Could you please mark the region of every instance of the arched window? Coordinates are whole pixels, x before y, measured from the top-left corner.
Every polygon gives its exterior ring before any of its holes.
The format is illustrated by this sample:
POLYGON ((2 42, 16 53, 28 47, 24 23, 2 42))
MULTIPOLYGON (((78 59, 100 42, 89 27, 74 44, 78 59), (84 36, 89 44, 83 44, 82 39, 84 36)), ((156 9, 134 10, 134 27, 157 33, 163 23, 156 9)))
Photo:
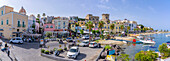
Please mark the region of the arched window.
POLYGON ((3 25, 3 20, 1 20, 1 25, 3 25))
POLYGON ((8 20, 7 18, 6 23, 8 26, 8 20))
POLYGON ((25 22, 23 20, 22 25, 24 28, 25 26, 25 22))
POLYGON ((47 26, 46 24, 46 28, 49 28, 48 24, 47 26))
POLYGON ((3 15, 3 9, 1 12, 1 15, 3 15))
POLYGON ((20 27, 21 25, 20 24, 20 20, 18 20, 18 22, 17 26, 20 27))
POLYGON ((50 27, 51 28, 53 28, 52 24, 50 27))

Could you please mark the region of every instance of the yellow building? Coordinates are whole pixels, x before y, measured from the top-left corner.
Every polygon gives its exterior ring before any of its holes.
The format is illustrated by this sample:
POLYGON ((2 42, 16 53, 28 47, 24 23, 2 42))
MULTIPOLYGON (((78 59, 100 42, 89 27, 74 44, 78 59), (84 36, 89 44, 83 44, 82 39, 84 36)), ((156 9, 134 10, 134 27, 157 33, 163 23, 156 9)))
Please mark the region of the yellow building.
POLYGON ((22 7, 19 12, 15 12, 13 11, 13 7, 6 6, 2 6, 1 8, 0 6, 0 36, 4 36, 4 37, 9 39, 15 37, 20 37, 24 31, 26 31, 28 23, 28 15, 27 17, 26 12, 24 8, 22 7))

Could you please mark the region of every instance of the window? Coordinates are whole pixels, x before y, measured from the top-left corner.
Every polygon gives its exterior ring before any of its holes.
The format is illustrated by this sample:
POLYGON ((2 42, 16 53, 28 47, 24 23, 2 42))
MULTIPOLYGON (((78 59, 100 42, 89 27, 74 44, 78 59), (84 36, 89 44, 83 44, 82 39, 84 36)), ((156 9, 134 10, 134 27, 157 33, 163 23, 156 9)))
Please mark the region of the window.
POLYGON ((106 18, 107 20, 107 17, 106 18))
POLYGON ((65 22, 63 22, 63 25, 65 25, 65 22))
POLYGON ((47 26, 46 24, 46 28, 49 28, 48 24, 47 26))
POLYGON ((116 28, 117 30, 117 27, 116 28))
POLYGON ((51 28, 53 28, 52 24, 50 27, 51 28))
POLYGON ((106 25, 105 28, 106 30, 106 25))
POLYGON ((25 27, 25 22, 23 20, 22 26, 25 27))
POLYGON ((131 26, 131 24, 128 25, 131 26))
POLYGON ((6 23, 8 26, 8 20, 7 18, 6 23))
POLYGON ((80 23, 83 24, 83 22, 80 23))
POLYGON ((74 27, 74 25, 71 26, 74 27))
POLYGON ((65 27, 66 26, 62 27, 65 28, 65 27))
POLYGON ((1 22, 1 25, 3 25, 3 19, 1 22))
POLYGON ((18 20, 18 27, 20 27, 20 20, 18 20))
POLYGON ((3 9, 1 12, 1 15, 3 15, 3 9))
POLYGON ((133 23, 132 26, 133 28, 133 23))
POLYGON ((109 27, 108 28, 109 30, 109 27))

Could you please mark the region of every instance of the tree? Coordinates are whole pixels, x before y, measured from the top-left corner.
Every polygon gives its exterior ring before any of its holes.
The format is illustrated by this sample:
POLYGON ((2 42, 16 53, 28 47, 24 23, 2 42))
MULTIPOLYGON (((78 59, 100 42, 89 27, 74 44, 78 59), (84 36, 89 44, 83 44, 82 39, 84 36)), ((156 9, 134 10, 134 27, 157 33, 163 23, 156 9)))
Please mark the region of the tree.
POLYGON ((96 33, 99 33, 99 30, 96 30, 96 33))
POLYGON ((113 34, 113 30, 115 26, 116 25, 112 24, 111 23, 110 28, 112 31, 113 34))
POLYGON ((143 29, 145 27, 141 24, 137 25, 142 27, 140 28, 143 29))
POLYGON ((101 29, 100 32, 101 30, 100 35, 102 32, 102 28, 104 27, 104 22, 103 21, 99 21, 99 23, 98 28, 101 29))
POLYGON ((158 59, 158 54, 156 53, 153 52, 155 51, 140 51, 140 52, 135 54, 135 59, 139 61, 155 61, 156 59, 157 57, 158 59))
POLYGON ((77 37, 77 34, 79 23, 75 23, 76 29, 75 27, 76 31, 75 29, 76 33, 75 31, 77 37))
POLYGON ((85 34, 84 33, 84 31, 82 30, 80 30, 81 35, 85 34))
POLYGON ((46 34, 44 34, 48 37, 52 36, 52 32, 46 32, 46 34))
POLYGON ((120 25, 121 31, 125 30, 124 29, 124 25, 120 25))
POLYGON ((89 28, 89 33, 90 39, 88 40, 91 40, 91 36, 90 33, 93 27, 94 27, 92 22, 90 21, 86 23, 86 26, 88 30, 89 28))
POLYGON ((160 44, 158 49, 163 57, 164 58, 170 57, 170 49, 167 48, 167 44, 165 43, 164 42, 161 46, 160 44))
POLYGON ((95 33, 95 30, 92 30, 92 32, 95 36, 96 31, 95 33))
POLYGON ((44 16, 45 18, 46 14, 44 12, 42 16, 44 16))
POLYGON ((168 30, 167 31, 168 33, 168 30))
POLYGON ((130 61, 131 57, 130 59, 128 54, 120 54, 122 55, 118 56, 118 59, 124 61, 130 61))
POLYGON ((130 27, 129 25, 127 28, 127 32, 129 33, 130 27))
POLYGON ((38 13, 37 18, 40 18, 40 14, 39 15, 38 13))
POLYGON ((161 31, 162 33, 162 28, 161 31))

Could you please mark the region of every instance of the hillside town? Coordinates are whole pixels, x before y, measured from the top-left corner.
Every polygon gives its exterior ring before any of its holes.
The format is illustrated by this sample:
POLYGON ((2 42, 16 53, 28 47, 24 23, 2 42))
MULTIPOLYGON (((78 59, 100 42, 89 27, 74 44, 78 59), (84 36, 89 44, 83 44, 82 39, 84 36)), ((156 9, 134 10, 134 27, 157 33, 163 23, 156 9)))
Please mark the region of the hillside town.
MULTIPOLYGON (((100 15, 90 14, 83 14, 86 15, 85 17, 73 16, 62 17, 58 16, 51 16, 45 13, 27 15, 27 10, 23 9, 26 7, 21 7, 19 11, 14 11, 14 7, 13 7, 5 5, 1 7, 0 8, 0 39, 1 37, 0 45, 3 47, 0 47, 2 51, 4 51, 8 50, 7 48, 11 49, 10 60, 6 55, 6 53, 0 52, 0 59, 4 60, 5 61, 16 61, 49 61, 74 61, 72 60, 79 61, 100 61, 109 60, 110 56, 110 55, 114 55, 113 57, 117 56, 121 56, 122 51, 124 51, 126 47, 125 44, 130 45, 137 46, 135 45, 139 43, 146 44, 152 44, 153 46, 157 42, 153 41, 152 37, 144 36, 145 35, 157 34, 162 33, 169 33, 169 31, 167 30, 163 30, 159 31, 150 27, 141 24, 134 20, 129 19, 115 20, 109 19, 111 18, 109 13, 104 13, 100 15), (150 39, 152 41, 144 41, 146 39, 150 39), (142 38, 142 36, 144 40, 140 41, 142 38), (70 58, 74 58, 75 59, 70 59, 70 58), (4 50, 3 46, 5 46, 4 50)), ((118 58, 113 58, 113 59, 125 61, 127 61, 122 59, 124 58, 116 59, 118 58)), ((162 56, 161 55, 158 57, 170 57, 170 55, 162 56)), ((154 58, 154 60, 158 60, 159 59, 154 58)), ((135 58, 131 58, 131 59, 135 59, 136 57, 135 58)))

